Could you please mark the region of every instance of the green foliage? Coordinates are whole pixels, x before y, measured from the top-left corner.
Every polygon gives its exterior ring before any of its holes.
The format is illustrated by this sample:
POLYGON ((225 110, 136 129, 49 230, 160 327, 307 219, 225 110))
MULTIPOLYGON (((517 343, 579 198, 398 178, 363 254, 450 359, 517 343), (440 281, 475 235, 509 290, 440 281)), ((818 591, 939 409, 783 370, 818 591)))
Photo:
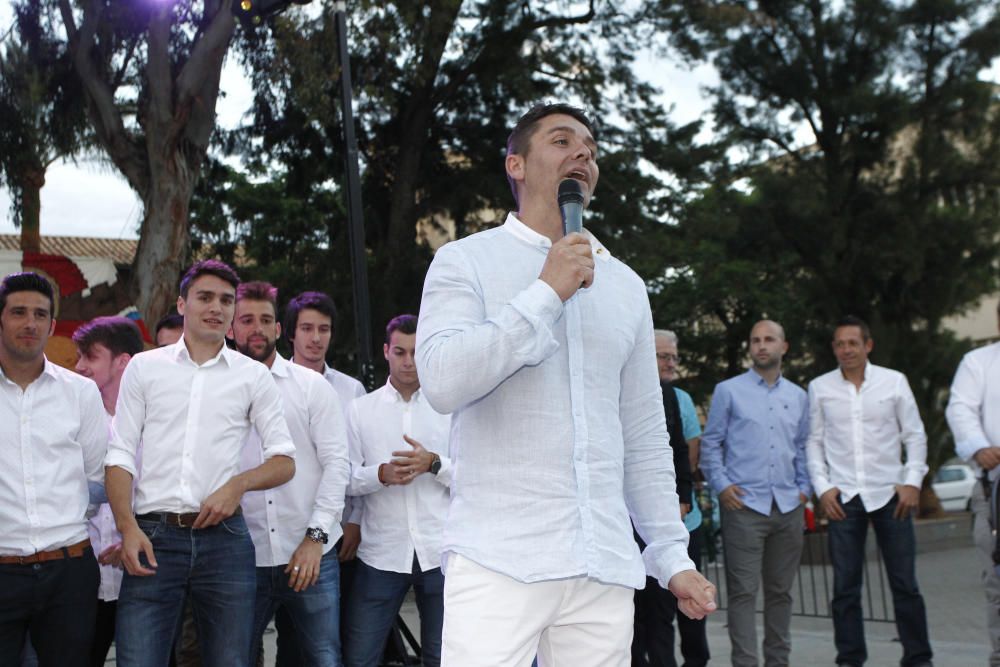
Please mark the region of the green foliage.
POLYGON ((1000 139, 1000 97, 995 86, 977 77, 1000 52, 996 6, 980 2, 915 2, 909 6, 867 0, 847 3, 790 2, 681 3, 664 8, 654 18, 671 27, 674 47, 693 60, 710 60, 719 68, 721 83, 712 91, 717 128, 736 164, 718 169, 709 189, 687 205, 676 233, 677 246, 654 302, 659 319, 680 328, 695 394, 704 398, 714 383, 742 369, 747 335, 755 320, 768 316, 784 323, 792 345, 787 375, 800 383, 836 366, 829 346, 831 323, 850 312, 870 321, 876 343, 872 362, 903 370, 914 388, 930 438, 932 464, 940 463, 951 451, 941 409, 961 352, 968 347, 942 328, 942 319, 965 310, 997 287, 997 236, 1000 231, 1000 169, 995 157, 1000 139))

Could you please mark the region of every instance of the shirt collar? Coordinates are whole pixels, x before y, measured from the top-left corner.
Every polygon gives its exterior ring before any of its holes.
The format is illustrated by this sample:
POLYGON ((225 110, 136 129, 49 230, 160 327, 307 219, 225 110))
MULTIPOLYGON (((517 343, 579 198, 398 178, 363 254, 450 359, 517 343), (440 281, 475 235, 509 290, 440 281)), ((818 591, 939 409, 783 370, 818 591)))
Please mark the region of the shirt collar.
MULTIPOLYGON (((385 397, 391 402, 397 402, 406 403, 399 391, 393 386, 390 379, 387 379, 385 385, 385 397)), ((418 401, 421 397, 421 390, 419 387, 411 397, 410 402, 411 403, 418 401)))
MULTIPOLYGON (((195 363, 191 358, 185 342, 183 334, 179 340, 168 348, 172 357, 176 360, 186 360, 195 363)), ((216 356, 200 365, 202 366, 211 365, 223 360, 230 366, 230 354, 240 354, 231 350, 223 343, 222 348, 216 356)))
POLYGON ((270 369, 272 374, 278 377, 288 377, 290 374, 290 362, 277 353, 275 353, 275 357, 270 369))
MULTIPOLYGON (((553 244, 549 238, 532 229, 517 218, 514 212, 509 212, 505 222, 502 228, 516 238, 533 246, 547 250, 553 244)), ((611 254, 603 244, 588 230, 584 229, 583 234, 589 239, 595 258, 608 262, 611 258, 611 254)))
MULTIPOLYGON (((765 378, 762 377, 755 369, 756 368, 750 367, 747 372, 755 383, 767 387, 769 386, 765 378)), ((776 387, 781 383, 783 376, 779 373, 778 377, 777 377, 773 386, 776 387)))
MULTIPOLYGON (((862 385, 866 383, 870 380, 870 376, 872 365, 869 359, 866 363, 864 370, 862 385)), ((838 367, 839 376, 842 382, 850 383, 850 380, 847 379, 843 372, 842 368, 838 367)))
MULTIPOLYGON (((37 381, 46 374, 51 377, 57 379, 59 371, 57 365, 53 363, 43 354, 43 369, 41 374, 31 382, 33 383, 37 381)), ((6 374, 0 366, 0 379, 13 383, 6 374)))

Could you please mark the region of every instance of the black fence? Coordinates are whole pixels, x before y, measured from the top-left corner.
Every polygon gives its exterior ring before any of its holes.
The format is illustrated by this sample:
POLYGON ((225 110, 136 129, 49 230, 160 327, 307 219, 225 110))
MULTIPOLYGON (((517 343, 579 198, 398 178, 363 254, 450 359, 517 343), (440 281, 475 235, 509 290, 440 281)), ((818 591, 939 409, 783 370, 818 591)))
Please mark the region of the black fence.
MULTIPOLYGON (((831 604, 833 593, 833 571, 829 559, 825 528, 817 526, 818 530, 807 531, 802 556, 793 589, 793 615, 808 617, 832 617, 831 604)), ((703 515, 702 529, 704 541, 702 551, 701 571, 717 587, 720 609, 727 608, 727 593, 724 561, 725 557, 725 546, 722 539, 717 499, 699 491, 699 502, 703 515)), ((866 544, 862 596, 863 617, 866 621, 895 623, 895 617, 886 575, 879 551, 876 547, 874 534, 870 534, 866 544)), ((757 612, 763 612, 763 593, 757 596, 757 612)))

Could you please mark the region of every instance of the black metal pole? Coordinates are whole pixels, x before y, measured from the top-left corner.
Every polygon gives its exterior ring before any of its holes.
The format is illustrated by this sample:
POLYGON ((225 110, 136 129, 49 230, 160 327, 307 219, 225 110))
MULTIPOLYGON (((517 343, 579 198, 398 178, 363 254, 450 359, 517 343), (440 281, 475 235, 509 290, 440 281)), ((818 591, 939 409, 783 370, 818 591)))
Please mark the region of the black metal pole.
POLYGON ((365 247, 365 239, 361 200, 358 151, 354 127, 352 104, 352 90, 346 19, 346 2, 341 0, 334 3, 340 70, 341 107, 345 149, 346 184, 345 191, 347 199, 348 233, 353 281, 354 311, 358 344, 359 378, 369 392, 374 388, 374 371, 371 324, 371 315, 365 247))

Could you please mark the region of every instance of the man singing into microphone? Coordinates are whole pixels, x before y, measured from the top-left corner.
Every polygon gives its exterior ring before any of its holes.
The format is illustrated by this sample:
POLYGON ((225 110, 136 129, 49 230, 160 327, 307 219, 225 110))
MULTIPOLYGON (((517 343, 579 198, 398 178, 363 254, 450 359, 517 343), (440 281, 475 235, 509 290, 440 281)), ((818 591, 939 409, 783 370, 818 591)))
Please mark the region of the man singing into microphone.
POLYGON ((643 281, 587 232, 565 235, 556 196, 561 179, 579 180, 587 204, 598 180, 597 149, 589 119, 575 107, 558 104, 534 107, 518 121, 507 142, 506 172, 519 210, 501 226, 446 245, 438 251, 426 277, 417 335, 417 364, 426 398, 439 413, 453 412, 452 452, 455 462, 451 504, 442 548, 446 575, 442 665, 446 667, 528 667, 537 651, 540 665, 629 666, 633 615, 632 588, 643 587, 647 571, 675 594, 684 613, 698 619, 715 610, 714 587, 697 572, 686 554, 687 534, 681 521, 673 470, 658 379, 650 308, 643 281), (631 533, 629 514, 648 547, 641 556, 631 533))

